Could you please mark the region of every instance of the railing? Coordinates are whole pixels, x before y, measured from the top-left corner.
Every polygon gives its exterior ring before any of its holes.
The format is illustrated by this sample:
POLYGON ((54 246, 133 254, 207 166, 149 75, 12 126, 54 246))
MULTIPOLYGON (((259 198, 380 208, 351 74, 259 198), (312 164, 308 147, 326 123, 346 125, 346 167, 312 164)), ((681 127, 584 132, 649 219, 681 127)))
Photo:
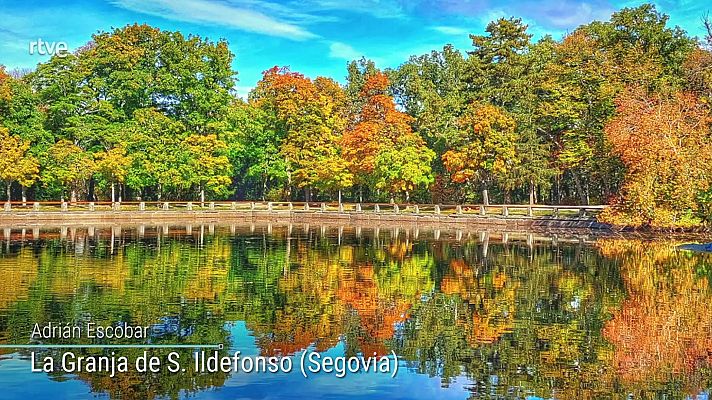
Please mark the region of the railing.
POLYGON ((471 204, 425 204, 357 203, 297 202, 252 202, 216 201, 204 202, 184 201, 100 202, 79 201, 75 202, 4 202, 4 212, 39 212, 50 211, 71 212, 82 211, 86 212, 99 211, 111 212, 128 211, 226 211, 249 212, 282 212, 286 211, 298 213, 302 212, 357 213, 449 216, 456 217, 462 216, 497 217, 552 217, 556 218, 575 217, 589 217, 597 214, 607 207, 606 205, 573 206, 567 205, 536 205, 507 204, 493 205, 471 204))

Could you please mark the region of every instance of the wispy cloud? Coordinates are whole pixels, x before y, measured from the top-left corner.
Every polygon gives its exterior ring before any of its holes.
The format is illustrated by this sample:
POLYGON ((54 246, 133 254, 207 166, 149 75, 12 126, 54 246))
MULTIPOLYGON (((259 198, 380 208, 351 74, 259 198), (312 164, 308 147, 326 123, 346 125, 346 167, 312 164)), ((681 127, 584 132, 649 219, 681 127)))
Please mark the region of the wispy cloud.
POLYGON ((180 1, 162 0, 145 1, 141 0, 110 0, 114 5, 132 11, 179 21, 201 24, 215 24, 230 28, 237 29, 272 36, 281 37, 293 40, 303 40, 316 38, 316 35, 294 23, 277 19, 259 11, 220 2, 210 2, 206 0, 184 0, 180 1))
POLYGON ((543 4, 539 2, 527 4, 523 5, 522 10, 526 15, 538 21, 540 24, 557 28, 574 28, 582 24, 586 24, 596 20, 608 20, 614 9, 608 2, 595 0, 593 1, 570 1, 554 2, 543 4))
POLYGON ((465 35, 468 34, 468 30, 464 28, 455 27, 449 26, 434 26, 436 27, 431 27, 432 30, 439 32, 443 34, 455 36, 465 35))
POLYGON ((329 57, 333 58, 344 59, 350 61, 361 57, 363 54, 360 53, 351 46, 347 44, 339 42, 332 42, 329 47, 329 57))
POLYGON ((312 9, 324 11, 341 11, 365 14, 378 18, 402 18, 407 16, 408 12, 403 5, 408 3, 397 0, 365 0, 357 1, 335 0, 301 0, 299 3, 308 9, 312 9))

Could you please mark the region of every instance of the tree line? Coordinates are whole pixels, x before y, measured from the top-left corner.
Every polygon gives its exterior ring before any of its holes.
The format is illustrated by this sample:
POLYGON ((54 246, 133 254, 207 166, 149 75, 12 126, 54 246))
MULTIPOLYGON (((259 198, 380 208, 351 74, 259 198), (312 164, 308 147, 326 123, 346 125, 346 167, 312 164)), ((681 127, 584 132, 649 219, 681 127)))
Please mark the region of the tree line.
POLYGON ((344 85, 328 77, 311 78, 283 66, 268 69, 246 100, 234 95, 237 72, 231 68, 234 56, 225 40, 216 41, 136 24, 95 34, 89 43, 74 52, 56 55, 31 71, 0 71, 0 179, 5 183, 7 199, 127 200, 201 199, 326 200, 428 202, 537 202, 573 204, 608 203, 618 205, 604 213, 603 220, 632 225, 696 225, 712 219, 712 139, 710 100, 712 96, 712 34, 700 39, 668 24, 668 17, 648 4, 615 12, 608 21, 582 25, 558 41, 548 35, 535 42, 520 18, 491 21, 483 35, 471 35, 472 47, 464 52, 447 45, 441 50, 412 57, 397 68, 382 70, 365 57, 348 63, 344 85))

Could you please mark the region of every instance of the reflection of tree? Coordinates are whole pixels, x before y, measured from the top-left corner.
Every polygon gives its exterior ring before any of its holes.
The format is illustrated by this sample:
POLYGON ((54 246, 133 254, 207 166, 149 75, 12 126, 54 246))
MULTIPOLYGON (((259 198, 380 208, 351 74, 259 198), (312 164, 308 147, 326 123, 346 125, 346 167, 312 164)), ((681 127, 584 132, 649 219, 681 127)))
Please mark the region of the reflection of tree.
POLYGON ((472 395, 477 398, 515 398, 535 395, 543 398, 590 399, 599 398, 612 390, 610 384, 609 353, 600 332, 607 306, 615 304, 620 293, 613 264, 602 262, 594 250, 572 246, 527 248, 518 244, 506 245, 490 244, 487 260, 482 259, 478 244, 468 243, 458 247, 441 244, 438 251, 448 263, 441 268, 440 292, 414 305, 404 328, 403 340, 396 342, 396 350, 419 371, 442 377, 445 384, 463 372, 474 380, 472 395))
MULTIPOLYGON (((100 325, 111 325, 120 321, 135 325, 149 325, 160 328, 161 333, 152 337, 150 342, 158 344, 205 343, 211 344, 228 343, 229 337, 224 328, 225 320, 220 304, 227 295, 224 290, 226 286, 225 242, 220 240, 208 241, 202 249, 175 240, 165 241, 160 248, 136 243, 127 243, 121 252, 106 252, 107 244, 100 239, 86 247, 87 238, 79 237, 70 245, 60 241, 50 241, 35 250, 34 257, 23 257, 21 266, 6 258, 0 260, 0 271, 6 268, 23 270, 28 278, 16 283, 21 290, 2 307, 8 316, 0 318, 3 341, 11 343, 25 343, 34 323, 63 322, 82 324, 90 320, 100 325), (76 257, 82 251, 87 251, 86 257, 76 257)), ((115 398, 152 398, 158 396, 178 397, 183 394, 223 384, 227 374, 196 373, 190 369, 184 374, 169 373, 164 367, 159 374, 138 374, 129 367, 129 372, 110 378, 108 373, 80 373, 76 376, 90 385, 93 391, 106 393, 115 398)), ((127 356, 131 364, 143 350, 123 349, 107 349, 103 353, 127 356)), ((100 350, 76 350, 76 355, 101 354, 100 350)), ((135 344, 136 340, 111 340, 104 343, 117 344, 135 344)), ((184 349, 180 357, 187 364, 192 352, 184 349)), ((60 358, 63 352, 55 351, 38 355, 60 358)), ((68 342, 88 343, 87 338, 68 342)), ((62 375, 55 374, 57 379, 65 379, 62 375)))
POLYGON ((281 277, 277 283, 281 301, 278 307, 274 310, 274 321, 269 325, 255 328, 259 345, 266 354, 293 354, 314 344, 319 351, 326 350, 337 343, 341 332, 344 312, 343 305, 336 301, 336 294, 340 266, 338 254, 323 253, 311 249, 302 242, 297 247, 290 262, 294 267, 281 277))
POLYGON ((652 383, 658 382, 657 386, 676 382, 689 394, 696 394, 710 384, 712 360, 712 291, 707 276, 696 276, 695 271, 712 262, 712 256, 676 250, 673 242, 647 242, 636 240, 601 240, 599 244, 605 256, 619 259, 628 296, 604 328, 604 336, 612 342, 615 348, 613 360, 622 380, 634 387, 640 387, 644 383, 651 389, 655 389, 652 383))
MULTIPOLYGON (((335 345, 343 334, 355 333, 360 351, 367 355, 388 353, 385 342, 393 337, 397 324, 405 319, 407 310, 423 291, 433 290, 430 275, 431 257, 427 254, 404 258, 413 246, 394 241, 383 251, 376 251, 371 256, 348 245, 343 245, 336 251, 330 250, 331 246, 311 245, 305 242, 299 242, 290 250, 289 269, 276 282, 280 300, 274 311, 274 319, 261 324, 253 320, 249 326, 255 330, 259 346, 268 354, 291 354, 313 345, 318 350, 325 350, 335 345), (351 267, 361 263, 368 265, 364 267, 351 267), (351 318, 350 313, 354 313, 357 318, 351 318)), ((264 259, 271 258, 268 251, 264 259)))
MULTIPOLYGON (((395 352, 419 372, 441 377, 445 385, 462 373, 473 379, 472 397, 535 397, 585 400, 610 396, 610 391, 648 395, 654 391, 680 397, 679 385, 688 394, 709 386, 712 322, 709 280, 711 257, 673 250, 671 243, 601 240, 596 248, 573 244, 529 247, 521 243, 490 243, 485 259, 479 242, 411 241, 392 236, 362 237, 359 244, 345 236, 338 247, 326 237, 287 236, 277 227, 272 234, 208 235, 198 243, 194 235, 135 241, 126 235, 112 247, 105 239, 91 239, 78 233, 74 242, 51 240, 32 246, 14 246, 0 258, 0 271, 8 284, 0 297, 0 341, 14 343, 25 342, 33 321, 77 321, 89 318, 100 323, 163 324, 162 333, 151 340, 157 343, 226 343, 229 339, 225 326, 228 321, 245 320, 263 354, 292 354, 308 347, 326 351, 343 339, 347 355, 395 352)), ((226 375, 189 373, 147 376, 129 373, 114 379, 101 374, 79 374, 95 391, 108 393, 113 397, 172 397, 223 384, 226 375)), ((136 357, 123 349, 119 354, 136 357)))
POLYGON ((457 295, 471 307, 472 321, 466 323, 468 331, 467 340, 473 346, 484 343, 493 343, 506 333, 512 332, 515 313, 515 295, 517 283, 508 282, 508 277, 504 272, 491 271, 480 277, 475 277, 473 268, 457 258, 450 261, 450 272, 443 277, 441 284, 441 291, 445 294, 457 295))

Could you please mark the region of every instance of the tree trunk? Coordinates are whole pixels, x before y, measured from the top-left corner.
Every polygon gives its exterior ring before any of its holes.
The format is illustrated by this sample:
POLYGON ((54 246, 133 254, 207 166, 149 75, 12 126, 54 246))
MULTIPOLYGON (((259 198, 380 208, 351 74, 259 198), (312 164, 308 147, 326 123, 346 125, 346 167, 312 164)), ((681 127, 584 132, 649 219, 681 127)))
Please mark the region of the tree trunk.
POLYGON ((529 204, 531 205, 535 204, 535 186, 533 180, 530 180, 529 197, 529 204))
POLYGON ((308 202, 306 203, 311 202, 311 191, 310 187, 307 186, 305 189, 305 201, 308 202))
POLYGON ((70 202, 71 204, 75 204, 77 200, 77 192, 75 188, 72 188, 70 196, 70 202))
POLYGON ((267 188, 267 178, 266 175, 263 179, 262 197, 262 201, 265 201, 267 188))
POLYGON ((87 197, 87 201, 93 201, 93 200, 95 196, 95 181, 93 177, 89 179, 88 186, 87 197))
POLYGON ((583 189, 579 175, 575 172, 572 174, 573 176, 576 190, 582 204, 584 205, 588 205, 588 202, 586 194, 583 189))
POLYGON ((111 185, 111 202, 114 203, 115 201, 115 183, 112 182, 111 185))
POLYGON ((410 195, 408 190, 405 191, 406 197, 406 203, 409 203, 410 201, 410 195))
POLYGON ((25 206, 26 206, 27 200, 26 188, 25 186, 21 186, 22 200, 22 205, 25 206))
POLYGON ((359 203, 363 203, 363 185, 359 185, 359 203))
POLYGON ((11 182, 7 182, 6 185, 6 189, 7 203, 10 203, 11 201, 11 182))
POLYGON ((342 202, 342 192, 340 188, 338 191, 338 202, 340 206, 342 202))
POLYGON ((118 202, 120 203, 122 202, 123 192, 123 186, 120 182, 119 184, 119 189, 118 202))
POLYGON ((200 194, 201 208, 204 207, 205 197, 205 191, 203 187, 201 185, 200 194))
POLYGON ((488 190, 486 187, 482 190, 483 198, 483 204, 485 205, 489 205, 489 201, 488 190))
POLYGON ((157 198, 160 203, 162 196, 162 187, 159 183, 157 189, 158 187, 157 198))

